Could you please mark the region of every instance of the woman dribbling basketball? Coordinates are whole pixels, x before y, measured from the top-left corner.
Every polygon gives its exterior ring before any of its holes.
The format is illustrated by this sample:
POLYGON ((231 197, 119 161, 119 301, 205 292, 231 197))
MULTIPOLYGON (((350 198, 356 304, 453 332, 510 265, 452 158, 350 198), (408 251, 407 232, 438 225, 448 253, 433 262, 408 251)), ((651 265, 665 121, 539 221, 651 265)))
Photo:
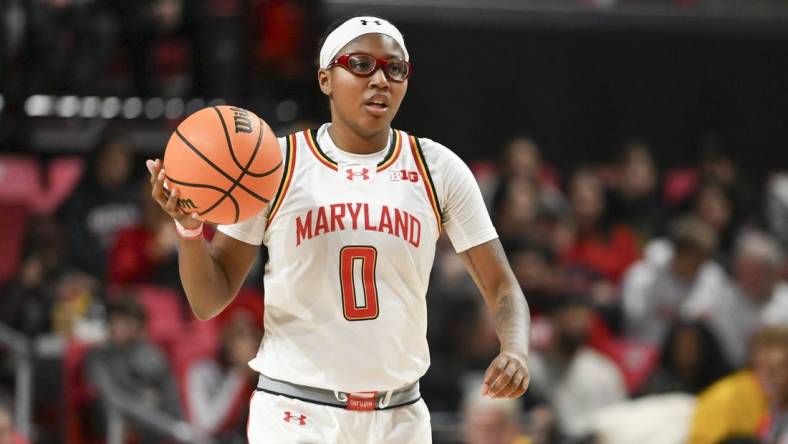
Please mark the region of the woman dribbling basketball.
POLYGON ((454 153, 436 142, 390 128, 405 94, 412 69, 401 33, 386 20, 376 17, 353 17, 330 31, 321 47, 318 74, 319 87, 329 99, 332 119, 321 127, 280 138, 285 170, 276 197, 259 215, 237 224, 220 226, 210 246, 201 238, 201 222, 177 209, 177 189, 165 197, 160 162, 148 161, 155 199, 178 222, 180 234, 180 274, 191 308, 200 319, 212 318, 231 302, 250 268, 261 243, 267 246, 270 258, 265 267, 265 333, 257 357, 249 363, 261 376, 251 401, 248 434, 250 443, 431 443, 429 413, 419 393, 418 381, 430 365, 426 336, 426 292, 438 235, 444 227, 492 312, 502 350, 488 368, 481 391, 491 397, 514 398, 523 394, 530 380, 527 367, 529 316, 525 299, 511 271, 470 170, 454 153))

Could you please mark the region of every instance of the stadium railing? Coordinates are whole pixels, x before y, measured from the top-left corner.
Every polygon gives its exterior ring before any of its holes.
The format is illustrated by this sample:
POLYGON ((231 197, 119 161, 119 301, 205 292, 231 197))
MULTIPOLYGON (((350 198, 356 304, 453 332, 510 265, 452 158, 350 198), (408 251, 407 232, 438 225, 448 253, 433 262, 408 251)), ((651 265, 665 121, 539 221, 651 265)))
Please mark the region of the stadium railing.
MULTIPOLYGON (((159 411, 141 407, 119 391, 109 393, 107 419, 107 444, 124 444, 126 424, 129 419, 179 442, 201 444, 212 444, 212 438, 186 422, 159 411)), ((44 342, 29 338, 7 325, 0 322, 0 344, 8 349, 13 356, 15 372, 14 392, 14 419, 17 432, 34 442, 35 429, 32 421, 34 390, 34 361, 40 344, 44 342)), ((109 374, 100 374, 99 377, 109 377, 109 374)))

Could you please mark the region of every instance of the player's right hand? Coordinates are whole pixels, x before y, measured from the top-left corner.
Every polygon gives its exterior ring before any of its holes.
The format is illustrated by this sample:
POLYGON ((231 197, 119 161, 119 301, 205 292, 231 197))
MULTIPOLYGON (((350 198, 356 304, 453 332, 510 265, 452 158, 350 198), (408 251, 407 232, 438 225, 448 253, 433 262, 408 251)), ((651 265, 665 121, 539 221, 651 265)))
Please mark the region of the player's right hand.
POLYGON ((179 192, 178 188, 174 188, 171 192, 164 188, 165 174, 161 159, 149 160, 146 161, 146 166, 150 173, 150 180, 152 187, 151 193, 152 197, 167 214, 177 221, 184 227, 188 229, 194 229, 199 227, 202 222, 198 218, 197 213, 187 213, 177 206, 179 196, 179 192))

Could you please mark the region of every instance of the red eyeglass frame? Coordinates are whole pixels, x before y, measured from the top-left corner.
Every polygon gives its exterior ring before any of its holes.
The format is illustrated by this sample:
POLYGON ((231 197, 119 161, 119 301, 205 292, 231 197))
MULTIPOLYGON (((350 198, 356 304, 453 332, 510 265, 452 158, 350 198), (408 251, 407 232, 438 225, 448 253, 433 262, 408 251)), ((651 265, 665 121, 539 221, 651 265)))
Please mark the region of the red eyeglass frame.
POLYGON ((348 53, 337 56, 329 63, 328 68, 330 68, 336 65, 340 66, 357 76, 364 77, 371 77, 376 71, 382 67, 384 74, 390 81, 397 82, 403 82, 407 80, 411 77, 413 70, 413 65, 411 62, 399 59, 396 60, 406 63, 408 67, 408 72, 404 79, 401 80, 393 79, 387 71, 387 67, 391 60, 380 59, 366 53, 358 52, 348 53), (366 74, 360 74, 353 71, 349 65, 349 58, 355 55, 361 55, 369 57, 375 60, 375 65, 370 73, 366 74))

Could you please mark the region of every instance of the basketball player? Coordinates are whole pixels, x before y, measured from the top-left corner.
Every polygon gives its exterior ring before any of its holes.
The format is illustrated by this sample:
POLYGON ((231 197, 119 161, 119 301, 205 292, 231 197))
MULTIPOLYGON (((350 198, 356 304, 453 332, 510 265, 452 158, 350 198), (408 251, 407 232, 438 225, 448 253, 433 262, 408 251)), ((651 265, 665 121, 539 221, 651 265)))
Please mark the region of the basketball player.
POLYGON ((248 221, 220 227, 209 245, 202 239, 202 223, 177 208, 178 191, 164 195, 161 161, 148 161, 155 200, 175 219, 181 238, 179 251, 180 275, 191 307, 199 319, 213 318, 231 302, 245 278, 262 243, 267 246, 270 257, 265 267, 265 333, 257 357, 249 363, 261 376, 251 400, 248 439, 252 443, 431 443, 428 409, 420 398, 418 381, 430 365, 426 334, 426 292, 439 232, 444 228, 491 309, 502 348, 486 372, 481 393, 494 398, 517 398, 525 392, 529 382, 527 363, 530 319, 525 299, 508 263, 471 171, 451 150, 431 140, 390 128, 407 89, 412 65, 401 33, 390 23, 378 17, 354 17, 327 34, 321 49, 317 76, 320 89, 329 98, 332 121, 315 130, 299 132, 280 139, 285 171, 277 195, 268 208, 248 221))

